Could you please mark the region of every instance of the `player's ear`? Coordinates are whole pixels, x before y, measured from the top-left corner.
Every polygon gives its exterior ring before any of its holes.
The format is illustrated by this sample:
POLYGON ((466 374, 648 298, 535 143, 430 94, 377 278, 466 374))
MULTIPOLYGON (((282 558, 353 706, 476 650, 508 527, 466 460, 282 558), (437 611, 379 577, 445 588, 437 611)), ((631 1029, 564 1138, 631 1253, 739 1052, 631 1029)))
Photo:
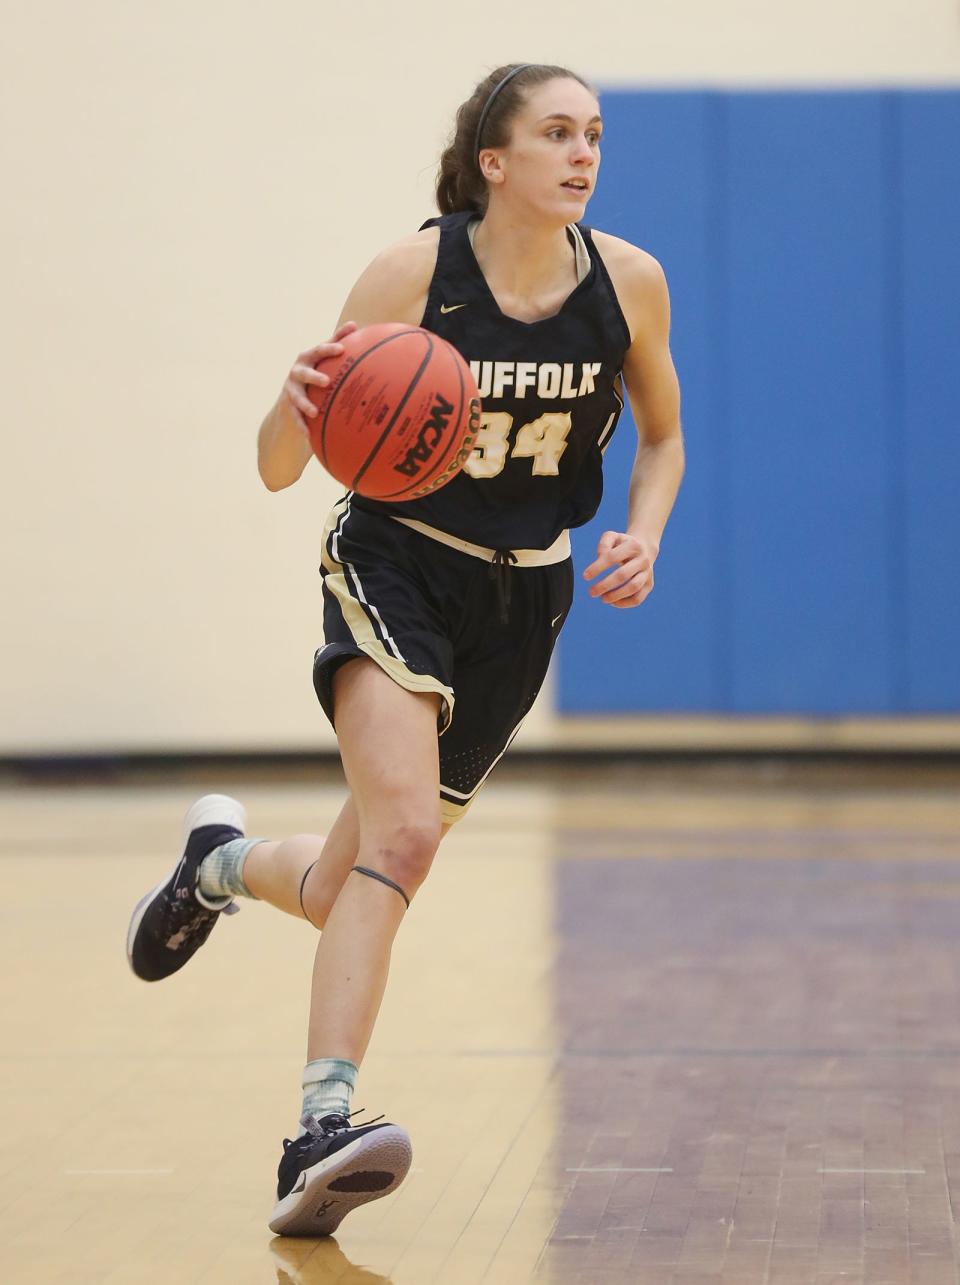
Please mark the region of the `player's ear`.
POLYGON ((504 178, 499 151, 488 147, 479 153, 478 164, 483 178, 488 182, 496 184, 502 183, 504 178))

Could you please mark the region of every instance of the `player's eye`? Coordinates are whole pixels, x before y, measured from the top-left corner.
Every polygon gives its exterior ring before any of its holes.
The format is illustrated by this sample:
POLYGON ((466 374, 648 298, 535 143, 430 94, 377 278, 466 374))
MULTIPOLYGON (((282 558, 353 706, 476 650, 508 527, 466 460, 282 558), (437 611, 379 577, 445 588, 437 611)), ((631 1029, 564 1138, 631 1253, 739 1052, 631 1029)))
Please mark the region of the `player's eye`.
POLYGON ((566 130, 562 127, 554 127, 548 131, 548 136, 551 137, 563 138, 566 134, 566 130))

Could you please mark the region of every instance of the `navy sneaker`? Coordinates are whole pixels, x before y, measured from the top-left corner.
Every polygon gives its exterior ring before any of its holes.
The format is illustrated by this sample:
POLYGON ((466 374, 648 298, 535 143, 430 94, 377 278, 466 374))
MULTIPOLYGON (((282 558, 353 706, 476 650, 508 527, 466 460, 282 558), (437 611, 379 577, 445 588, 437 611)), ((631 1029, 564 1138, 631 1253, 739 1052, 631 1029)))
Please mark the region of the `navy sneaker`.
POLYGON ((127 935, 127 954, 130 967, 144 981, 158 981, 180 969, 206 940, 221 913, 234 914, 239 908, 230 897, 213 900, 203 897, 197 885, 201 860, 216 847, 244 835, 245 812, 241 804, 228 796, 212 794, 198 799, 187 812, 185 820, 185 850, 169 879, 142 897, 133 911, 127 935))
POLYGON ((308 1133, 295 1140, 283 1139, 284 1154, 278 1169, 277 1202, 269 1222, 270 1229, 279 1235, 314 1237, 332 1235, 345 1215, 362 1204, 390 1194, 401 1184, 410 1167, 413 1149, 407 1132, 392 1123, 352 1125, 348 1116, 333 1112, 320 1118, 305 1115, 300 1122, 308 1133))

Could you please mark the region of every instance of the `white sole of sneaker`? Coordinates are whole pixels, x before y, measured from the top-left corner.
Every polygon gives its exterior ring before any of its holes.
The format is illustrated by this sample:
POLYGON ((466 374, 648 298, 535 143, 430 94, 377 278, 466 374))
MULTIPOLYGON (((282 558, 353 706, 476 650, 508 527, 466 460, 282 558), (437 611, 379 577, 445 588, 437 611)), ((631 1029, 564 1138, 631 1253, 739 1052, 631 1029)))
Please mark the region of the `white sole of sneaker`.
POLYGON ((390 1194, 401 1184, 409 1170, 412 1159, 412 1148, 409 1135, 399 1126, 386 1126, 360 1138, 302 1173, 292 1191, 276 1204, 268 1225, 278 1235, 318 1238, 332 1234, 346 1215, 361 1205, 390 1194))
MULTIPOLYGON (((242 831, 246 829, 246 813, 243 805, 231 797, 225 795, 211 794, 200 797, 188 810, 184 820, 183 843, 184 848, 191 831, 201 825, 214 824, 228 825, 242 831)), ((133 945, 141 922, 151 902, 169 881, 180 862, 182 856, 162 881, 143 896, 134 908, 128 929, 126 946, 128 963, 133 972, 133 945)))

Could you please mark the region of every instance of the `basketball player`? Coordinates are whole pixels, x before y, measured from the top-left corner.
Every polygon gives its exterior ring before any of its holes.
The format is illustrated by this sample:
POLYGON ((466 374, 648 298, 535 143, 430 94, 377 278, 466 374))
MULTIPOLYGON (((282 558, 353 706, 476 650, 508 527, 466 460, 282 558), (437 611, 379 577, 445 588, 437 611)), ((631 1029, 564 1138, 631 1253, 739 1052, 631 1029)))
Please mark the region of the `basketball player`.
POLYGON ((407 1132, 391 1123, 350 1121, 351 1095, 384 993, 392 943, 447 829, 464 814, 532 706, 572 599, 573 580, 568 529, 589 521, 600 501, 602 453, 617 423, 624 379, 640 434, 623 531, 606 531, 585 575, 593 598, 618 610, 639 606, 653 589, 653 568, 683 472, 678 385, 668 346, 669 304, 663 273, 654 259, 630 244, 580 225, 598 174, 602 125, 596 94, 575 73, 553 66, 510 65, 491 74, 458 111, 455 135, 441 161, 436 193, 441 216, 378 255, 351 290, 333 340, 300 353, 259 433, 259 470, 274 492, 295 483, 312 457, 305 420, 316 413, 305 391, 329 383, 322 365, 356 326, 390 321, 422 326, 448 339, 476 370, 484 411, 475 449, 460 476, 425 499, 387 504, 349 494, 336 504, 327 522, 322 557, 325 643, 315 656, 314 683, 321 705, 335 727, 350 794, 328 837, 302 835, 276 842, 246 837, 243 808, 225 796, 205 796, 187 814, 185 851, 173 874, 135 908, 127 943, 131 967, 144 980, 159 980, 183 966, 238 897, 262 899, 322 929, 315 958, 300 1134, 285 1143, 271 1228, 280 1234, 317 1236, 333 1232, 347 1211, 396 1189, 411 1164, 407 1132))

